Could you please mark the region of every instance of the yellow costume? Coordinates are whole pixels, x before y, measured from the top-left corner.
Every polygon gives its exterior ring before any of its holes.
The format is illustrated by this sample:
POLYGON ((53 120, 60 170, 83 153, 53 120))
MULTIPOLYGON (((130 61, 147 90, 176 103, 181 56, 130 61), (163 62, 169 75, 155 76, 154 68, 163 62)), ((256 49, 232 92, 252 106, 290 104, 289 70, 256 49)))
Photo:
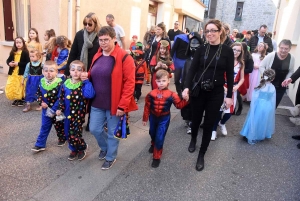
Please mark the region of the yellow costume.
MULTIPOLYGON (((20 100, 25 97, 25 82, 23 86, 22 83, 23 75, 18 75, 19 71, 19 66, 15 66, 12 75, 11 75, 8 76, 7 83, 5 88, 5 92, 7 99, 12 100, 20 100)), ((18 52, 16 52, 14 56, 14 61, 16 62, 20 62, 21 55, 22 51, 18 52)))

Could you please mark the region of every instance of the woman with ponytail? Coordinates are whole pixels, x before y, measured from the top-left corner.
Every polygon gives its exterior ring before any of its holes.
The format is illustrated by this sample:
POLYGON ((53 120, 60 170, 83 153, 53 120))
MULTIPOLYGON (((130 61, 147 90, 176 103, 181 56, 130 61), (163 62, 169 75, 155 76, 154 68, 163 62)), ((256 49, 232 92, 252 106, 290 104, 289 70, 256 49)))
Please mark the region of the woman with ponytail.
POLYGON ((271 69, 268 69, 264 71, 261 81, 259 85, 255 89, 253 92, 251 104, 243 127, 240 133, 249 144, 255 144, 259 141, 263 140, 267 138, 271 138, 275 131, 275 120, 276 98, 276 91, 274 86, 271 82, 275 79, 275 71, 271 69))

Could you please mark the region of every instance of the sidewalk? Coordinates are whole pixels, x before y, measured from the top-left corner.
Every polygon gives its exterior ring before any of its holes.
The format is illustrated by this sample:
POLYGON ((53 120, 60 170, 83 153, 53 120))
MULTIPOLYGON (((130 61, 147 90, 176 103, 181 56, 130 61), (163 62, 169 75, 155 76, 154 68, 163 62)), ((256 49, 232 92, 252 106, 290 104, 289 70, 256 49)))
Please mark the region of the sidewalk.
POLYGON ((3 94, 5 86, 7 79, 7 74, 0 73, 0 94, 3 94))

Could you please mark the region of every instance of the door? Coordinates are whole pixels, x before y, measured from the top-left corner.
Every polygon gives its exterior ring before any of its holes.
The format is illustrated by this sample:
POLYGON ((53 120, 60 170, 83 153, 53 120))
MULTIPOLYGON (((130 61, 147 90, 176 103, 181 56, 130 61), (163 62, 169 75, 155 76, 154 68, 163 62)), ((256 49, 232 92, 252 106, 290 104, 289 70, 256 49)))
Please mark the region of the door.
POLYGON ((3 4, 4 20, 5 39, 7 41, 13 41, 13 34, 14 30, 12 17, 12 13, 11 0, 3 0, 3 4))

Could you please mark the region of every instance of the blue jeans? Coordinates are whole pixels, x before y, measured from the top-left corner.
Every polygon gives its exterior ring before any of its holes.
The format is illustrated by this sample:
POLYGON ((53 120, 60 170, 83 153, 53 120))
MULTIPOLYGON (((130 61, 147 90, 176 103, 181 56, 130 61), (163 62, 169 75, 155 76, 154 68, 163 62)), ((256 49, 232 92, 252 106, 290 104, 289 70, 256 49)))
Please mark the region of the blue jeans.
POLYGON ((114 133, 115 129, 117 126, 120 119, 120 117, 116 116, 112 116, 110 110, 105 110, 93 107, 91 107, 90 118, 90 122, 89 127, 90 131, 95 137, 101 150, 107 152, 106 157, 105 157, 107 161, 112 161, 116 158, 119 144, 119 140, 118 139, 114 137, 114 133), (103 128, 106 121, 107 123, 108 132, 106 133, 103 128))

